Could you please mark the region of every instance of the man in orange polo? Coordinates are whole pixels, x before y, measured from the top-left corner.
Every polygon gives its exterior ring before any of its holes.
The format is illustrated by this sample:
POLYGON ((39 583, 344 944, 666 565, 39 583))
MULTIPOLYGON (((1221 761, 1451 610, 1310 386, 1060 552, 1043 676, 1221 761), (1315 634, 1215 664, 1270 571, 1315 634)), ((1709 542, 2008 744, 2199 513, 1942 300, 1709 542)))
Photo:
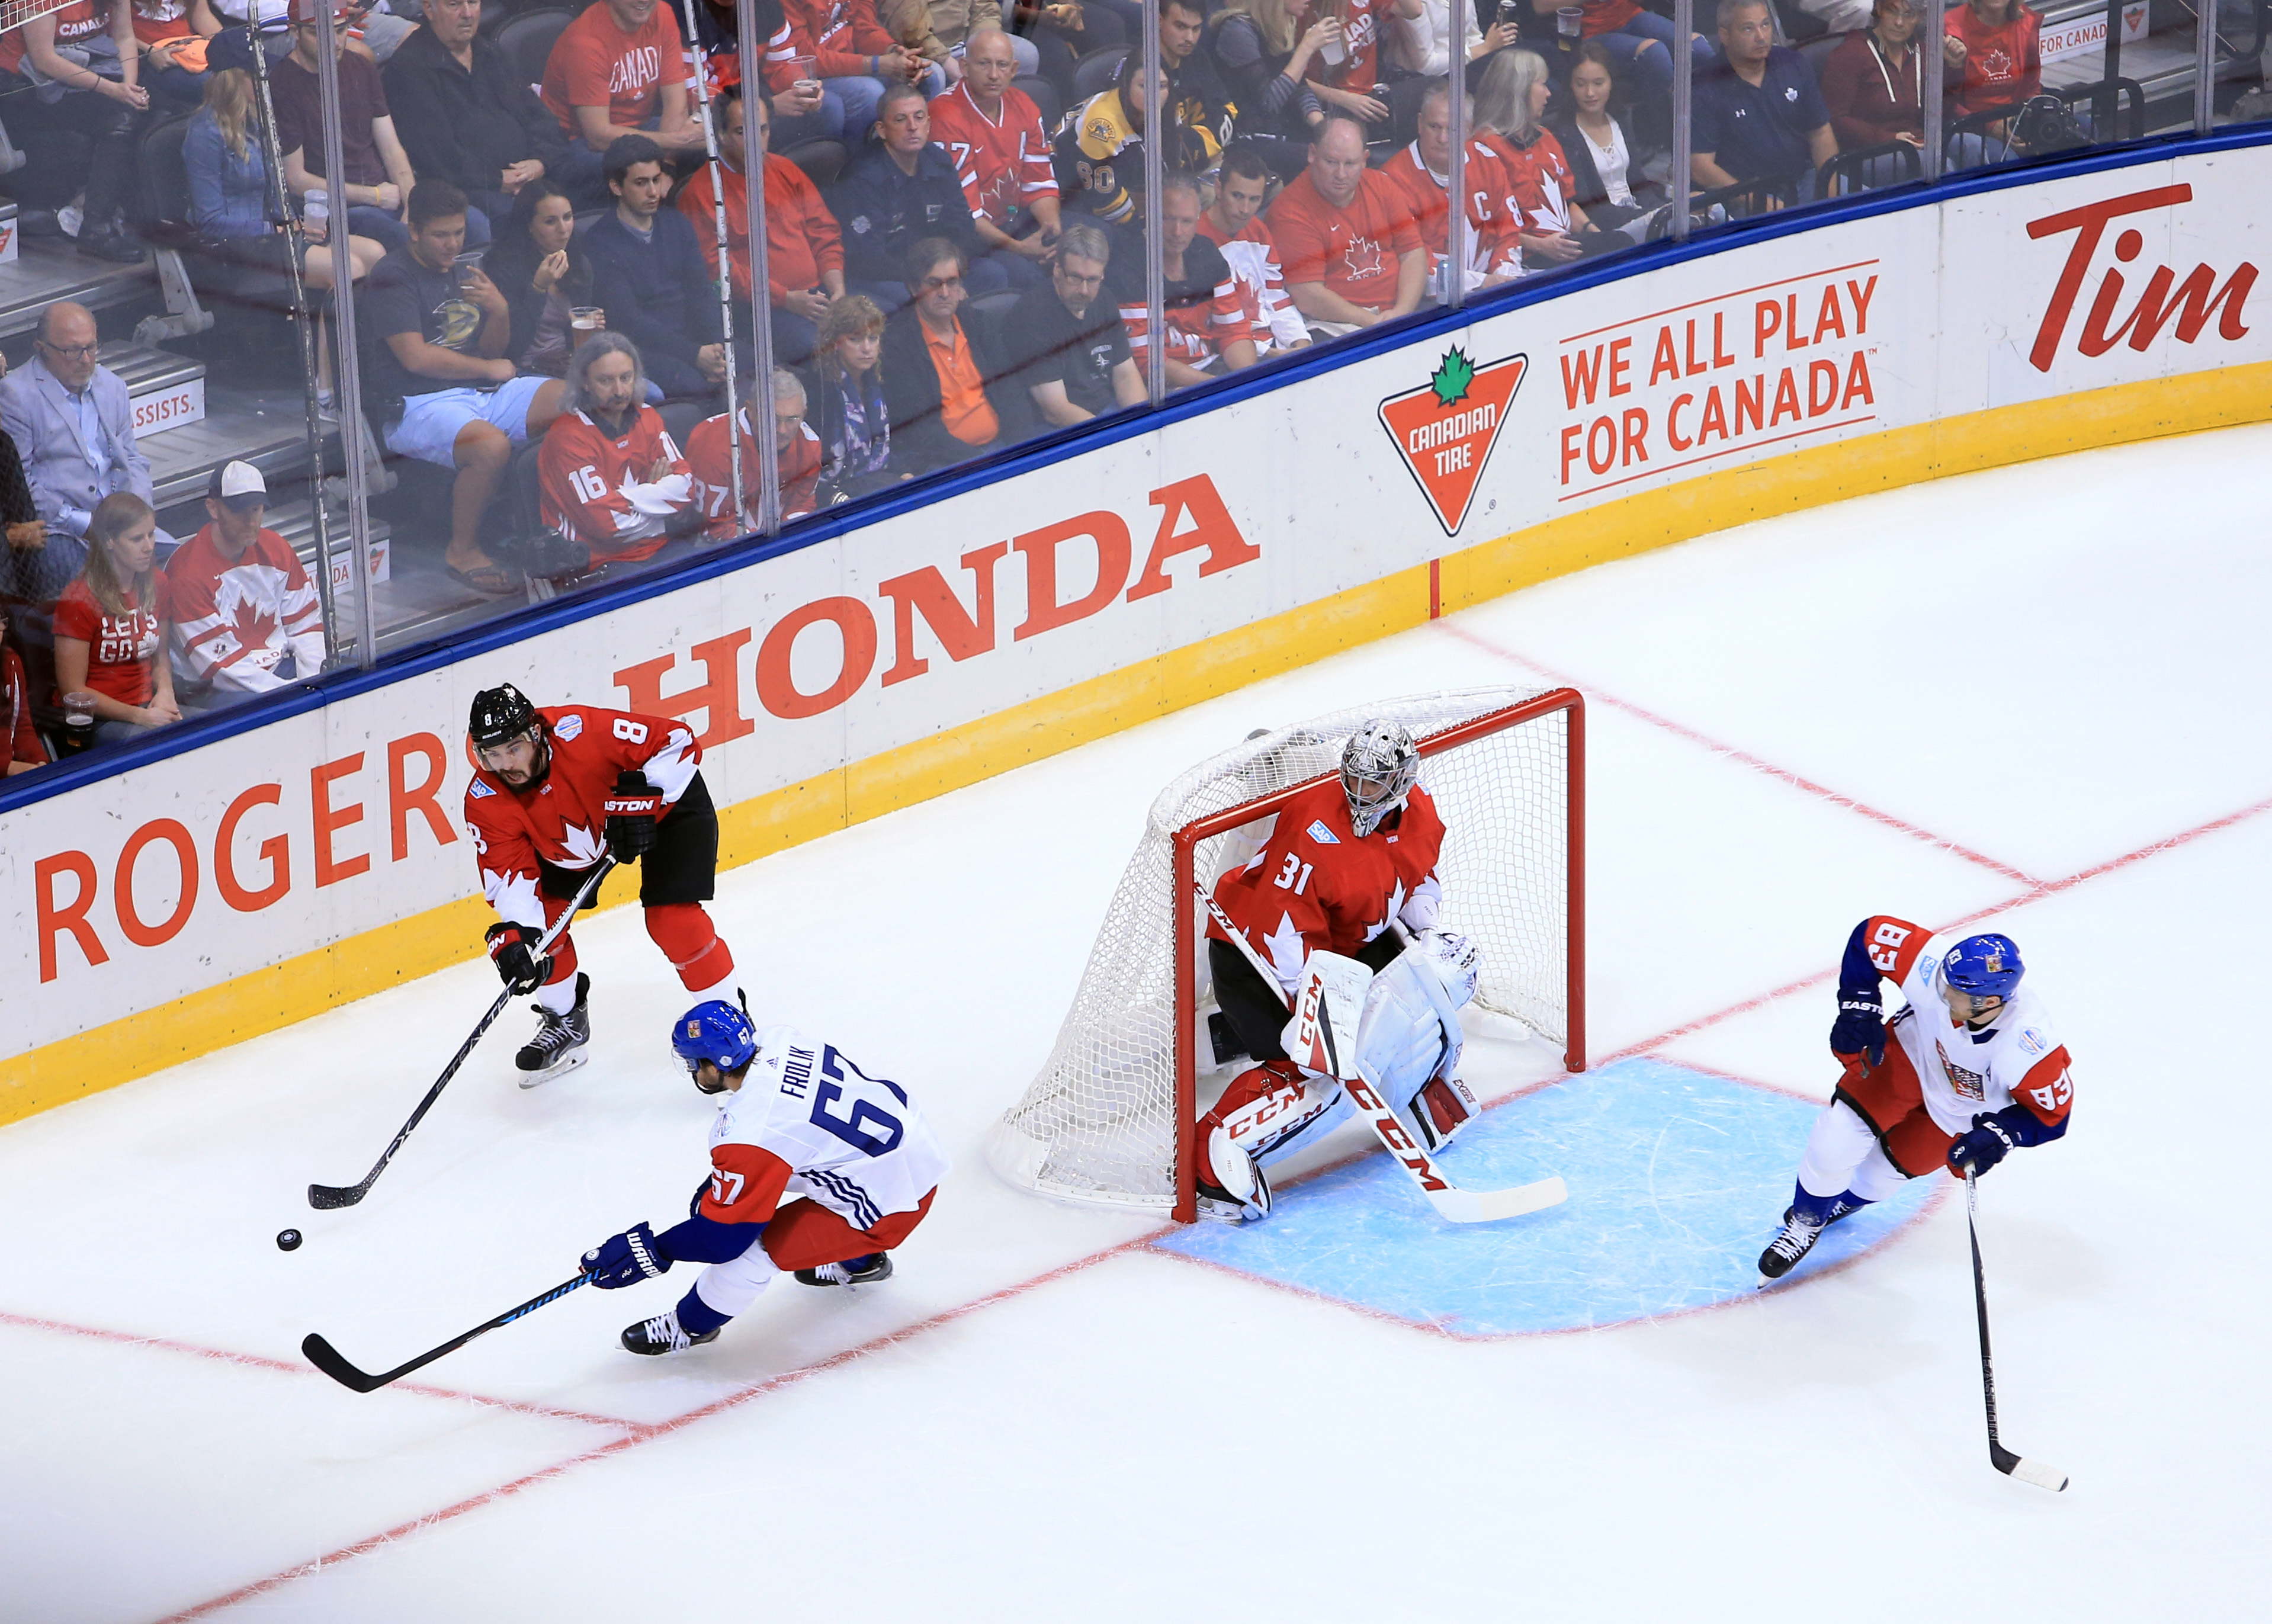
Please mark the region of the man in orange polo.
POLYGON ((1270 228, 1277 244, 1289 296, 1315 338, 1337 336, 1409 314, 1418 307, 1425 289, 1429 261, 1409 199, 1387 175, 1367 168, 1364 127, 1354 116, 1334 110, 1315 129, 1306 171, 1286 188, 1267 211, 1270 228))
MULTIPOLYGON (((756 108, 758 144, 764 158, 764 200, 767 235, 769 301, 776 362, 801 366, 812 356, 817 341, 817 325, 829 304, 845 294, 841 236, 836 221, 811 181, 795 163, 769 151, 769 98, 760 97, 756 108)), ((742 168, 744 137, 744 99, 735 93, 716 104, 734 294, 745 310, 751 295, 746 190, 742 168)), ((719 258, 710 168, 706 163, 679 189, 677 206, 691 222, 707 268, 714 278, 718 273, 719 258)))
POLYGON ((943 237, 927 237, 912 245, 906 258, 906 282, 913 301, 886 323, 881 363, 893 437, 893 472, 921 473, 963 460, 1021 438, 1028 416, 1017 409, 1013 390, 998 390, 992 384, 1013 370, 988 322, 962 315, 968 261, 960 244, 943 237))

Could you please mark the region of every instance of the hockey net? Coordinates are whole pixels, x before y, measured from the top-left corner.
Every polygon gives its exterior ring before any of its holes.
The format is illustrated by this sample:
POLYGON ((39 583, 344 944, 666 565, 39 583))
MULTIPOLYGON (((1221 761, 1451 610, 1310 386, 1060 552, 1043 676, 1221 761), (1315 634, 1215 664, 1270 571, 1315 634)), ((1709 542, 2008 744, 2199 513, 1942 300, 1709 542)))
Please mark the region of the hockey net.
POLYGON ((1347 738, 1371 719, 1401 722, 1416 737, 1423 760, 1419 781, 1435 798, 1447 829, 1438 870, 1444 893, 1443 925, 1476 938, 1484 956, 1476 1004, 1562 1045, 1569 1070, 1583 1069, 1582 879, 1583 704, 1576 691, 1498 687, 1420 695, 1344 710, 1254 737, 1186 771, 1155 799, 1143 836, 1119 882, 1050 1058, 1022 1098, 990 1132, 987 1157, 1006 1182, 1055 1199, 1155 1209, 1187 1222, 1193 1215, 1192 1138, 1198 1073, 1213 1065, 1204 1018, 1207 984, 1203 907, 1194 893, 1267 843, 1276 808, 1297 791, 1336 773, 1347 738))

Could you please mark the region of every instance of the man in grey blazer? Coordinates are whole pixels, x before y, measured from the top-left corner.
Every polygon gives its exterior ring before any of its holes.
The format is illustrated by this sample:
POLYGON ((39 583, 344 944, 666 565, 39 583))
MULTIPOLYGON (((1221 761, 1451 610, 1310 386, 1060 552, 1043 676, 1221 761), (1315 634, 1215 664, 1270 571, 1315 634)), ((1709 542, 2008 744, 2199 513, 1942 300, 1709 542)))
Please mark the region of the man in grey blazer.
MULTIPOLYGON (((116 375, 96 363, 97 326, 91 311, 76 303, 58 302, 41 312, 33 360, 0 378, 0 423, 16 444, 45 533, 44 543, 0 547, 0 595, 17 604, 17 627, 26 641, 43 648, 50 643, 54 602, 79 571, 86 552, 86 533, 92 510, 108 495, 124 490, 151 501, 153 487, 148 460, 136 445, 128 388, 116 375)), ((161 548, 170 547, 173 538, 160 532, 161 548)))

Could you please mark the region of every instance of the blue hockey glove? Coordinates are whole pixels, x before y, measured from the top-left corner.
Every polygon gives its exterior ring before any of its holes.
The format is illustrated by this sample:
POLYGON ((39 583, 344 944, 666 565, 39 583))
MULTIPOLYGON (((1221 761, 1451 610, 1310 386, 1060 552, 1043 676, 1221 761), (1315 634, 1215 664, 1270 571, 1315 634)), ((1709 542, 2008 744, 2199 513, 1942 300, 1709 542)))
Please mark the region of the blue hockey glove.
POLYGON ((1838 994, 1838 1014, 1830 1035, 1830 1045, 1835 1056, 1865 1055, 1872 1068, 1883 1064, 1886 1039, 1880 994, 1875 988, 1862 990, 1842 988, 1838 994))
POLYGON ((633 1284, 669 1271, 672 1261, 659 1244, 648 1224, 641 1222, 584 1254, 581 1266, 599 1289, 614 1289, 633 1284))
POLYGON ((485 934, 486 949, 504 984, 514 995, 534 992, 542 985, 552 967, 552 958, 534 952, 542 932, 512 922, 500 922, 490 926, 485 934))
POLYGON ((1976 1113, 1971 1130, 1957 1137, 1950 1146, 1947 1156, 1952 1170, 1962 1178, 1969 1171, 1977 1176, 1997 1165, 2017 1142, 2010 1132, 1994 1113, 1976 1113))

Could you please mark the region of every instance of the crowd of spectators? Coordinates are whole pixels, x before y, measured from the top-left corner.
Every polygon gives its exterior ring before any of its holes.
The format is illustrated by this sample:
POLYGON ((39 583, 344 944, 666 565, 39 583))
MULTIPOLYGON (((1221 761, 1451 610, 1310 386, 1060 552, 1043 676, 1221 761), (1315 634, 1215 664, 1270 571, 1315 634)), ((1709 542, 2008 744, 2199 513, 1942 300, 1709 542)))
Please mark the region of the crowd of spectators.
MULTIPOLYGON (((363 407, 392 456, 441 469, 427 546, 464 592, 498 599, 746 535, 768 458, 791 518, 1146 402, 1155 345, 1169 390, 1196 386, 1416 311, 1665 234, 1676 210, 1747 212, 1807 202, 1842 153, 1848 185, 1892 184, 1915 174, 1928 72, 1943 74, 1952 163, 1995 162, 2019 146, 2012 115, 2042 87, 2038 15, 2022 0, 1966 0, 1932 43, 1922 0, 1700 0, 1693 37, 1633 0, 1159 0, 1151 24, 1132 0, 757 0, 756 83, 742 84, 733 5, 706 0, 588 0, 536 63, 500 40, 493 0, 79 0, 0 36, 0 114, 30 162, 3 183, 34 236, 70 223, 84 254, 138 258, 131 202, 138 135, 168 113, 183 117, 182 216, 204 264, 301 274, 317 294, 355 283, 363 407), (757 376, 744 134, 761 154, 772 374, 757 376), (345 220, 332 220, 318 80, 322 5, 333 10, 345 220), (1694 63, 1690 174, 1670 174, 1675 53, 1694 63), (1784 37, 1785 19, 1820 4, 1850 30, 1803 56, 1784 37), (1465 258, 1453 264, 1450 183, 1455 150, 1466 169, 1465 258), (1148 236, 1147 148, 1164 176, 1148 236), (1149 315, 1147 260, 1161 267, 1161 318, 1149 315), (277 20, 257 42, 243 23, 250 4, 277 20), (1158 72, 1145 67, 1144 28, 1156 26, 1158 72)), ((234 461, 214 474, 203 528, 179 543, 161 528, 121 380, 96 363, 94 318, 65 303, 42 315, 32 359, 0 382, 0 598, 10 617, 10 737, 26 697, 87 720, 80 741, 109 742, 319 670, 325 647, 316 597, 290 548, 261 525, 262 475, 234 461)))

